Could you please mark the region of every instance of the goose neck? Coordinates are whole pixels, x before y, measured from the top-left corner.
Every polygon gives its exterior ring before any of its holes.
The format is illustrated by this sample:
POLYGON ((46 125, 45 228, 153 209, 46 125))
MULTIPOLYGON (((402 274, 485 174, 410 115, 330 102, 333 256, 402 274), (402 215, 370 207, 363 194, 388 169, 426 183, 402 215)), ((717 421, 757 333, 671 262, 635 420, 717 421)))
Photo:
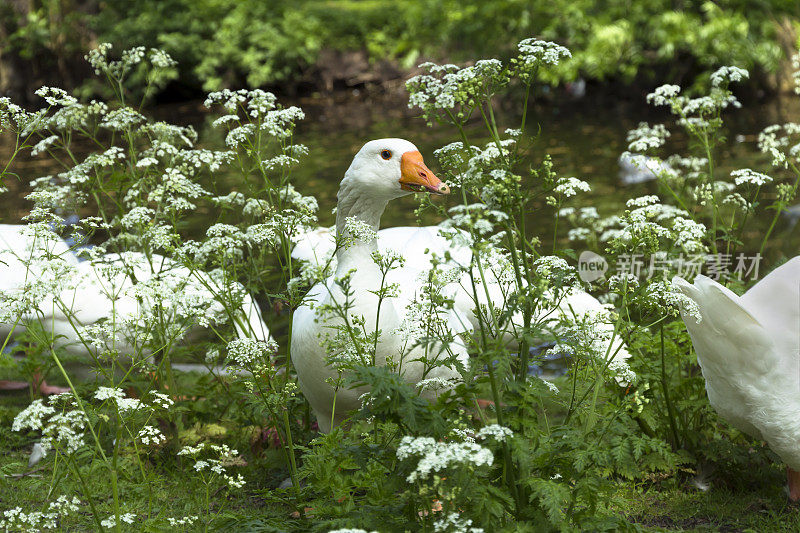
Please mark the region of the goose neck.
MULTIPOLYGON (((337 233, 337 241, 341 242, 348 237, 348 230, 346 226, 347 219, 353 217, 370 226, 375 233, 380 228, 380 219, 389 201, 366 194, 358 194, 350 188, 343 187, 339 192, 338 198, 336 223, 337 233)), ((377 238, 366 241, 355 241, 346 246, 342 246, 337 253, 337 273, 342 274, 353 268, 360 269, 374 264, 371 256, 373 252, 377 251, 377 238)))

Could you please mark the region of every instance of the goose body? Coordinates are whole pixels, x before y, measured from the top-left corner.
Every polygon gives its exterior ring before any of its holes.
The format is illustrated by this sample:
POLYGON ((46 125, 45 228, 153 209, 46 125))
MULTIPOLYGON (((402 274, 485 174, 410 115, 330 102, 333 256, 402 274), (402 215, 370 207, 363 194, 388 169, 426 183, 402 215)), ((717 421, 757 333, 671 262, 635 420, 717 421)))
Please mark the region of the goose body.
MULTIPOLYGON (((209 300, 213 298, 212 290, 216 292, 224 289, 221 281, 204 272, 190 270, 154 253, 149 259, 142 253, 107 254, 89 261, 79 262, 67 245, 54 234, 49 235, 39 232, 34 236, 27 226, 0 225, 0 289, 12 297, 21 293, 33 292, 32 308, 0 321, 0 340, 12 333, 21 333, 30 322, 35 321, 52 334, 59 346, 77 355, 95 353, 99 347, 92 347, 78 331, 81 327, 102 322, 115 321, 116 339, 109 339, 106 348, 112 348, 126 356, 135 349, 136 339, 126 337, 124 323, 134 321, 156 302, 145 293, 138 299, 134 293, 137 284, 163 280, 166 287, 179 291, 184 299, 209 300), (49 280, 56 294, 36 290, 40 279, 49 280)), ((242 294, 240 315, 235 323, 237 335, 269 340, 269 332, 261 317, 258 307, 249 294, 242 294)), ((170 309, 180 314, 182 309, 170 309)), ((237 283, 230 286, 240 289, 237 283)))
POLYGON ((698 306, 701 320, 697 321, 685 306, 682 312, 704 376, 710 405, 730 424, 753 437, 765 440, 789 467, 789 486, 792 499, 800 499, 800 417, 800 261, 800 257, 796 257, 769 274, 741 296, 701 274, 691 284, 680 278, 673 279, 678 289, 698 306))
MULTIPOLYGON (((310 261, 317 267, 326 265, 336 249, 336 237, 344 235, 346 218, 354 216, 367 222, 378 234, 371 242, 338 251, 330 264, 335 265, 336 275, 312 288, 304 305, 297 309, 293 318, 292 355, 300 386, 315 412, 322 431, 329 431, 332 418, 335 425, 348 411, 359 407, 358 398, 364 390, 334 390, 328 382, 338 374, 327 364, 326 351, 321 340, 339 322, 327 323, 316 315, 314 309, 344 298, 333 280, 354 268, 354 316, 364 315, 367 331, 375 332, 377 298, 373 293, 380 285, 381 275, 370 255, 376 251, 382 254, 393 252, 405 258, 404 266, 388 272, 386 283, 397 283, 401 295, 383 303, 388 309, 381 308, 379 348, 375 364, 385 364, 386 357, 394 357, 406 344, 395 332, 405 318, 409 304, 416 299, 421 283, 420 278, 432 269, 434 255, 441 259, 447 254, 451 262, 460 265, 471 265, 473 252, 468 245, 469 236, 460 230, 444 229, 437 226, 389 228, 377 231, 381 214, 390 200, 403 194, 399 187, 387 191, 371 185, 372 180, 395 186, 403 174, 399 166, 381 169, 376 158, 383 146, 391 146, 393 151, 418 153, 412 144, 394 138, 368 142, 356 156, 344 179, 338 197, 336 228, 320 228, 298 236, 292 255, 295 259, 310 261), (457 239, 446 238, 442 232, 461 232, 457 239), (375 160, 377 169, 369 169, 370 157, 375 160), (330 412, 336 393, 336 413, 330 412), (366 177, 358 175, 367 166, 366 177)), ((455 302, 453 308, 444 319, 452 333, 466 332, 481 326, 475 313, 476 301, 469 274, 463 273, 461 278, 444 286, 443 293, 455 302)), ((554 325, 566 316, 579 320, 591 313, 606 310, 599 301, 584 291, 574 291, 561 300, 558 309, 537 318, 554 325)), ((488 271, 477 293, 477 302, 482 306, 487 304, 502 305, 514 284, 503 280, 505 272, 488 271)), ((425 377, 458 378, 459 374, 453 368, 437 367, 438 375, 423 375, 422 365, 413 362, 420 355, 413 351, 405 357, 403 376, 413 384, 425 377)), ((612 345, 615 361, 624 360, 629 355, 618 338, 612 345)), ((467 358, 466 348, 458 341, 450 347, 450 354, 465 362, 467 358)), ((613 326, 600 323, 599 327, 613 330, 613 326)))
MULTIPOLYGON (((434 256, 442 260, 447 253, 452 264, 469 265, 472 260, 472 252, 468 244, 470 236, 462 230, 445 229, 438 226, 421 227, 393 227, 377 231, 377 248, 381 253, 394 252, 402 255, 406 261, 403 273, 411 271, 422 273, 431 269, 434 256), (462 238, 453 240, 442 235, 453 232, 460 233, 462 238)), ((318 228, 297 236, 292 258, 310 262, 317 267, 323 267, 331 256, 335 248, 335 228, 318 228)), ((580 320, 593 313, 603 313, 608 309, 595 297, 584 291, 576 289, 563 296, 554 312, 547 313, 553 325, 565 317, 575 320, 580 320)), ((446 287, 445 294, 454 300, 454 306, 460 319, 466 319, 469 330, 480 327, 479 321, 474 312, 476 296, 471 287, 470 275, 464 273, 461 280, 446 287)), ((504 302, 513 288, 509 282, 502 279, 504 272, 485 271, 486 285, 477 292, 477 301, 483 306, 492 303, 504 302)), ((631 356, 618 338, 612 342, 611 352, 616 354, 614 361, 624 361, 631 356)), ((608 324, 597 324, 604 334, 609 334, 614 328, 608 324)), ((521 324, 521 317, 516 317, 515 323, 521 324)), ((474 275, 480 277, 476 268, 474 275)), ((410 276, 403 276, 413 282, 410 276)), ((332 264, 337 264, 334 257, 332 264)))

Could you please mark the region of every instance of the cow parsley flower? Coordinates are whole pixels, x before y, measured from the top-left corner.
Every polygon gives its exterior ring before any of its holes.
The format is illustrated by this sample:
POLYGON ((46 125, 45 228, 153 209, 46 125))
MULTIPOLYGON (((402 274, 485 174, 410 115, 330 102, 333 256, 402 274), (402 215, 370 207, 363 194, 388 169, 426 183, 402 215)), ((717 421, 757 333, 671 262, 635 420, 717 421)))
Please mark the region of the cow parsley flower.
POLYGON ((43 86, 35 91, 36 95, 44 98, 47 103, 52 106, 69 106, 77 103, 77 100, 62 89, 54 87, 43 86))
POLYGON ((539 380, 544 383, 547 387, 552 393, 557 394, 560 392, 557 386, 553 383, 552 382, 540 377, 538 377, 539 380))
POLYGON ((722 66, 712 74, 710 78, 713 87, 717 87, 730 82, 738 82, 749 78, 749 72, 745 69, 733 66, 722 66))
MULTIPOLYGON (((107 518, 101 521, 101 525, 105 528, 110 529, 114 529, 118 524, 116 515, 112 515, 107 518)), ((136 515, 132 513, 125 513, 119 515, 119 523, 133 524, 136 518, 136 515)))
POLYGON ((764 185, 773 181, 771 177, 748 168, 731 171, 731 175, 734 179, 734 183, 738 186, 745 184, 760 186, 764 185))
POLYGON ((552 190, 556 193, 568 198, 576 195, 579 191, 588 192, 592 189, 587 182, 574 177, 569 177, 567 178, 560 178, 557 182, 557 186, 552 190))
POLYGON ((377 238, 377 234, 373 226, 366 222, 355 216, 345 218, 345 230, 346 234, 350 239, 364 243, 368 243, 373 241, 377 238))
POLYGON ((43 404, 43 400, 37 398, 26 408, 16 415, 12 424, 12 431, 22 431, 23 429, 40 430, 43 428, 43 422, 46 418, 55 413, 55 408, 43 404))
POLYGON ((153 426, 145 426, 137 433, 137 439, 145 446, 161 444, 166 441, 166 438, 159 429, 153 426))
POLYGON ((681 88, 677 85, 665 84, 655 89, 653 93, 648 94, 646 98, 648 103, 657 106, 671 105, 674 98, 680 94, 681 88))
POLYGON ((704 239, 706 235, 707 229, 704 224, 696 222, 690 219, 681 217, 676 217, 673 221, 672 230, 674 234, 675 244, 681 247, 688 252, 700 252, 705 251, 704 239))
POLYGON ((628 149, 633 152, 646 152, 649 150, 661 147, 670 135, 670 133, 663 124, 658 124, 651 126, 646 122, 640 122, 637 128, 629 131, 627 135, 628 149))
POLYGON ((165 394, 154 391, 150 391, 150 395, 152 398, 152 404, 161 408, 167 409, 174 405, 174 401, 170 397, 165 394))
POLYGON ((105 118, 100 125, 105 128, 116 131, 125 131, 139 124, 146 122, 146 118, 139 112, 129 107, 123 107, 110 112, 105 117, 105 118))
POLYGON ((227 347, 228 353, 228 359, 235 362, 240 366, 246 368, 262 363, 266 360, 268 360, 270 355, 275 352, 277 348, 273 342, 267 342, 246 338, 236 339, 228 343, 227 347))
POLYGON ((462 518, 458 512, 452 512, 437 519, 433 524, 435 533, 453 532, 464 533, 484 533, 484 529, 471 527, 473 522, 472 519, 462 518))
POLYGON ((561 58, 568 58, 572 57, 570 51, 566 48, 553 42, 540 40, 533 38, 528 38, 519 42, 517 46, 520 53, 519 58, 527 65, 542 63, 552 65, 558 65, 561 58))
POLYGON ((38 511, 34 512, 26 513, 19 507, 7 510, 0 514, 0 528, 4 531, 21 531, 27 533, 37 533, 44 529, 56 529, 59 524, 59 519, 78 511, 81 501, 77 498, 69 498, 63 495, 48 504, 47 512, 38 511))
POLYGON ((506 438, 512 436, 513 432, 509 428, 495 424, 484 426, 476 433, 475 438, 481 440, 488 438, 492 438, 499 442, 504 442, 506 438))
POLYGON ((194 515, 184 517, 180 518, 170 518, 172 517, 167 518, 169 525, 173 527, 184 526, 191 526, 197 521, 199 517, 194 515))
POLYGON ((31 153, 32 156, 36 156, 42 152, 46 151, 50 146, 56 142, 60 138, 56 135, 52 135, 45 138, 40 141, 32 148, 31 153))
POLYGON ((151 222, 155 212, 150 208, 142 206, 138 206, 133 208, 121 218, 120 223, 124 228, 131 229, 139 225, 151 222))
POLYGON ((125 396, 124 392, 119 388, 114 388, 102 386, 97 389, 94 395, 95 399, 103 401, 109 399, 115 400, 124 398, 125 396))
POLYGON ((415 457, 421 457, 412 473, 407 477, 407 481, 411 483, 427 479, 431 474, 441 472, 455 466, 466 465, 473 467, 488 466, 492 464, 494 459, 491 450, 470 442, 457 442, 453 443, 439 442, 430 437, 418 437, 404 436, 398 448, 396 454, 399 460, 403 460, 415 457))
POLYGON ((163 69, 177 66, 177 61, 172 58, 168 53, 161 49, 151 48, 149 52, 149 57, 151 65, 154 67, 163 69))

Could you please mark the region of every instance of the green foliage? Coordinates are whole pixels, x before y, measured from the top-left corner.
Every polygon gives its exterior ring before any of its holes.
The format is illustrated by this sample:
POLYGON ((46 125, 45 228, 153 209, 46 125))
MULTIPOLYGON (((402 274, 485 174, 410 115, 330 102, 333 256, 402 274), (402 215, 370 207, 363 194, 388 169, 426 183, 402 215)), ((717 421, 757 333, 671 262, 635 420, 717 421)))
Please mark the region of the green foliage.
MULTIPOLYGON (((7 49, 28 59, 45 53, 63 58, 78 55, 86 43, 79 37, 89 25, 101 41, 113 42, 122 49, 140 45, 163 48, 181 63, 181 86, 193 91, 245 86, 253 88, 269 85, 314 81, 322 50, 365 50, 371 61, 390 59, 407 68, 415 66, 420 56, 467 60, 476 55, 506 57, 513 54, 513 43, 530 36, 556 41, 572 49, 574 60, 543 75, 547 82, 573 81, 580 76, 589 79, 631 81, 635 76, 648 81, 668 79, 705 82, 703 72, 724 64, 734 64, 762 73, 776 73, 785 59, 781 45, 792 32, 781 22, 785 17, 797 26, 798 6, 790 0, 743 0, 720 2, 653 0, 632 3, 626 0, 558 0, 553 2, 456 0, 414 0, 400 5, 384 0, 223 1, 219 0, 122 0, 104 3, 97 11, 77 11, 70 0, 49 0, 25 17, 8 7, 0 15, 10 28, 7 49)), ((345 63, 321 66, 346 69, 345 63)))

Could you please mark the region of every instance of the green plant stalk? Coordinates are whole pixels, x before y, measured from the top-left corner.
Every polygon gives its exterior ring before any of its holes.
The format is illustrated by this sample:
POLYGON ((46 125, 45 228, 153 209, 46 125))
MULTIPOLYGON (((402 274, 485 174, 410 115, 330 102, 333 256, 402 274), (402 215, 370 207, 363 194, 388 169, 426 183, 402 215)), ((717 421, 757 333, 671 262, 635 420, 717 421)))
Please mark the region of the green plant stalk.
POLYGON ((100 516, 95 506, 91 491, 90 492, 85 480, 80 471, 80 469, 71 456, 68 456, 68 465, 71 461, 74 470, 78 478, 85 496, 89 504, 92 511, 92 516, 97 526, 97 531, 102 531, 105 529, 101 523, 100 516))
POLYGON ((674 449, 678 449, 680 445, 680 441, 678 433, 677 426, 675 419, 675 412, 669 393, 669 388, 667 380, 665 360, 664 331, 662 322, 659 327, 660 335, 661 374, 661 378, 662 390, 667 408, 668 418, 671 433, 672 433, 674 449))
POLYGON ((292 481, 298 501, 300 497, 300 490, 299 479, 297 473, 297 468, 292 434, 289 417, 288 416, 288 408, 283 408, 283 422, 284 422, 287 439, 289 457, 291 470, 290 470, 292 481))

